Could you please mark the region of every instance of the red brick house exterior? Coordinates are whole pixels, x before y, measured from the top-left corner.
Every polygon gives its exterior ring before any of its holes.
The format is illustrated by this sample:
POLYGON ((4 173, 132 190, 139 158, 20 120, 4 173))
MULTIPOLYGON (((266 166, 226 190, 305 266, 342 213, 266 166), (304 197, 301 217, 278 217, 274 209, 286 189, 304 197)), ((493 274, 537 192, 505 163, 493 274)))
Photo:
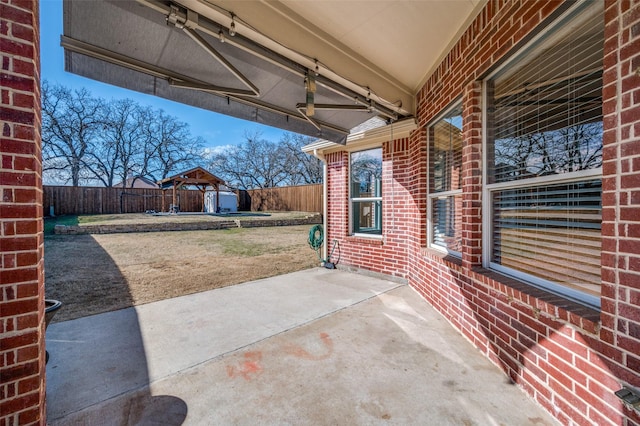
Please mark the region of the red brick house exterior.
POLYGON ((630 409, 613 393, 624 386, 640 390, 640 212, 640 2, 607 0, 601 17, 605 29, 602 80, 602 199, 600 308, 579 303, 487 268, 483 260, 483 80, 537 35, 542 34, 575 4, 571 2, 489 1, 417 93, 417 129, 399 134, 386 127, 387 137, 381 140, 379 129, 367 146, 367 133, 340 146, 321 141, 304 148, 325 160, 327 179, 326 240, 330 249, 336 240, 340 248, 339 266, 404 278, 459 331, 527 393, 563 424, 640 425, 640 408, 630 409), (427 127, 454 101, 460 100, 462 115, 461 254, 457 257, 432 249, 427 242, 428 190, 429 184, 427 127), (350 153, 377 146, 382 148, 382 232, 373 237, 354 231, 349 177, 350 153))
MULTIPOLYGON (((349 191, 349 148, 330 149, 326 154, 328 197, 328 242, 340 241, 341 264, 403 278, 530 396, 565 424, 640 425, 640 413, 624 405, 613 393, 623 386, 640 389, 640 6, 636 0, 605 0, 602 103, 603 127, 601 265, 600 305, 598 309, 564 299, 526 283, 483 268, 482 184, 483 110, 482 80, 535 34, 541 33, 574 2, 490 0, 417 94, 417 129, 376 142, 382 149, 382 234, 379 239, 351 235, 349 191), (428 197, 427 125, 460 96, 464 120, 462 158, 462 257, 456 259, 428 247, 425 234, 428 197)), ((2 67, 0 97, 1 158, 0 179, 0 324, 2 336, 0 348, 0 424, 45 424, 44 297, 40 113, 39 19, 37 0, 1 0, 0 5, 0 55, 2 67)))
POLYGON ((0 182, 0 324, 0 424, 45 424, 44 288, 41 156, 40 69, 40 53, 39 14, 37 1, 3 0, 0 4, 0 55, 1 60, 0 91, 0 155, 1 159, 0 182))

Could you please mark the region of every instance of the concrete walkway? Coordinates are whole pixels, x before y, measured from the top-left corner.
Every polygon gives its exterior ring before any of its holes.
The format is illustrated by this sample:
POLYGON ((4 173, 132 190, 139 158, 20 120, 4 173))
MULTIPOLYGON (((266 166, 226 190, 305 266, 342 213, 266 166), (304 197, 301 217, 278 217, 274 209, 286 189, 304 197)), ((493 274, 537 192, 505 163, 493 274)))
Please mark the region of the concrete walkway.
POLYGON ((51 356, 47 369, 47 404, 49 424, 132 425, 145 424, 188 425, 263 424, 356 425, 395 424, 448 425, 551 425, 555 422, 469 344, 408 286, 342 271, 314 269, 51 325, 47 332, 47 348, 51 356))

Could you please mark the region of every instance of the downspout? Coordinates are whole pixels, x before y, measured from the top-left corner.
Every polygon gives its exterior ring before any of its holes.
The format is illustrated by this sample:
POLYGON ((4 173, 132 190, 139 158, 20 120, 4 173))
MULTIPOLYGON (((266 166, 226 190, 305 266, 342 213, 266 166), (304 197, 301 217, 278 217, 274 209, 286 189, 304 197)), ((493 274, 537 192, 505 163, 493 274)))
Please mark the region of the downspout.
POLYGON ((320 160, 323 165, 323 227, 325 242, 324 240, 322 258, 327 260, 328 252, 328 221, 327 217, 328 209, 328 186, 327 182, 328 170, 326 159, 323 154, 319 153, 317 149, 313 149, 313 156, 320 160))

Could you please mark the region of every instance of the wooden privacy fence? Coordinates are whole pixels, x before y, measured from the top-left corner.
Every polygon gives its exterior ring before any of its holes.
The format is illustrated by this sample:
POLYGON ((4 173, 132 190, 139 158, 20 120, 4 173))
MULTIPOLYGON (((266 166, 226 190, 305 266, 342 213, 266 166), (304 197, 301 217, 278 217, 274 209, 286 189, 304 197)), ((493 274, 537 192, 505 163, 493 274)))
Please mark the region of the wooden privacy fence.
MULTIPOLYGON (((150 210, 161 211, 163 191, 159 189, 122 188, 106 187, 82 187, 54 186, 44 185, 43 190, 44 194, 43 207, 45 215, 49 215, 53 206, 54 215, 140 213, 150 210)), ((240 211, 289 211, 322 212, 322 184, 238 191, 238 207, 240 211)), ((202 192, 195 190, 178 190, 180 212, 202 212, 202 192)), ((172 202, 172 190, 168 190, 164 193, 166 209, 172 202)))
MULTIPOLYGON (((49 215, 51 206, 55 215, 139 213, 151 210, 162 211, 162 198, 164 194, 166 209, 172 202, 172 191, 163 191, 159 189, 153 189, 102 187, 43 186, 44 197, 43 206, 45 215, 49 215)), ((202 212, 202 192, 195 190, 179 190, 178 197, 181 211, 202 212)))
POLYGON ((313 185, 292 186, 250 190, 246 191, 246 197, 250 199, 245 201, 241 195, 239 199, 246 203, 250 202, 250 211, 292 211, 315 212, 321 213, 323 209, 322 196, 323 184, 311 184, 313 185))

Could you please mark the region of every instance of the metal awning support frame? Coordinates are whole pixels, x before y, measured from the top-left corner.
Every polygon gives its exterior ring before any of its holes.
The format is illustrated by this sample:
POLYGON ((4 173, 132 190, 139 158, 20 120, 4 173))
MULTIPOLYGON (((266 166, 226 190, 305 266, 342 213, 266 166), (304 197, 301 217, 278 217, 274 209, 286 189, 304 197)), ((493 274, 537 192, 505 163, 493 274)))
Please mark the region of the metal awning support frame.
MULTIPOLYGON (((362 111, 373 112, 373 108, 361 105, 327 104, 312 104, 314 109, 319 110, 341 110, 358 111, 362 111)), ((320 125, 308 113, 309 104, 301 103, 296 104, 296 108, 300 115, 308 121, 315 127, 320 131, 321 129, 320 125)))
POLYGON ((201 87, 188 85, 172 84, 176 87, 190 88, 198 90, 205 88, 209 91, 218 92, 225 95, 230 94, 235 94, 243 96, 251 96, 260 97, 260 90, 209 43, 201 36, 196 32, 199 18, 197 13, 187 9, 187 13, 185 19, 178 15, 178 8, 175 6, 170 6, 171 13, 167 16, 167 23, 180 29, 211 56, 221 64, 242 83, 250 89, 249 91, 232 88, 220 88, 212 89, 207 85, 201 87))
MULTIPOLYGON (((65 36, 61 36, 61 46, 65 49, 120 66, 156 77, 165 79, 173 86, 183 88, 203 91, 225 96, 242 103, 271 111, 296 120, 307 120, 304 116, 300 117, 300 111, 289 110, 265 103, 254 97, 246 97, 239 94, 226 93, 224 88, 193 79, 187 76, 144 62, 65 36)), ((314 127, 321 126, 348 136, 349 130, 315 119, 314 127)))
MULTIPOLYGON (((316 59, 314 63, 315 69, 311 70, 301 64, 263 47, 235 31, 232 37, 227 27, 208 18, 200 19, 199 14, 183 6, 174 4, 168 5, 159 0, 137 0, 138 2, 159 12, 166 17, 167 22, 178 22, 186 28, 196 29, 204 33, 219 39, 224 39, 228 43, 249 53, 300 76, 303 80, 312 71, 315 75, 315 80, 317 84, 360 105, 370 105, 374 96, 370 88, 360 87, 350 83, 352 87, 348 88, 341 84, 322 75, 316 59)), ((383 99, 378 99, 375 110, 381 115, 393 120, 397 120, 402 116, 409 116, 409 112, 383 99)))

